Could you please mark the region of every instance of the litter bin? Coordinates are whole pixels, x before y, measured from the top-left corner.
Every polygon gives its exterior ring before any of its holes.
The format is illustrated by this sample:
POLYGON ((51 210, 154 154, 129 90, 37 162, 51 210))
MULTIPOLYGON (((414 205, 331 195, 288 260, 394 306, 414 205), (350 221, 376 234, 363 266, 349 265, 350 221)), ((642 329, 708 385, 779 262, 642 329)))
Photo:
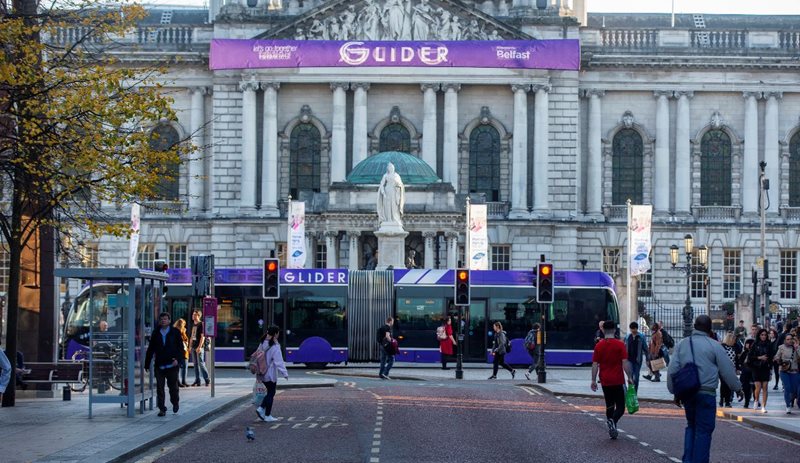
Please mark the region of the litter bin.
POLYGON ((70 401, 71 399, 71 390, 69 386, 70 385, 64 385, 62 389, 63 401, 70 401))

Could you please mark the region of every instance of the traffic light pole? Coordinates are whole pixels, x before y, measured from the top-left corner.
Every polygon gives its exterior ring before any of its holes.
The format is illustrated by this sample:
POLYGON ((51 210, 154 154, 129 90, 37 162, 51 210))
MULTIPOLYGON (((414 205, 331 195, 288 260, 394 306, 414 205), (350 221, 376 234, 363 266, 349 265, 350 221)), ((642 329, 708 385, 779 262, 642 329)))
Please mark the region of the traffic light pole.
POLYGON ((546 383, 546 375, 545 348, 544 348, 546 341, 546 312, 548 304, 540 303, 539 306, 541 314, 541 319, 540 328, 537 334, 537 342, 538 356, 536 368, 537 374, 537 382, 541 384, 546 383))
POLYGON ((458 308, 459 319, 458 320, 458 331, 457 358, 457 362, 455 374, 455 379, 463 379, 463 343, 464 339, 463 328, 464 322, 463 324, 464 310, 465 306, 457 306, 458 308))

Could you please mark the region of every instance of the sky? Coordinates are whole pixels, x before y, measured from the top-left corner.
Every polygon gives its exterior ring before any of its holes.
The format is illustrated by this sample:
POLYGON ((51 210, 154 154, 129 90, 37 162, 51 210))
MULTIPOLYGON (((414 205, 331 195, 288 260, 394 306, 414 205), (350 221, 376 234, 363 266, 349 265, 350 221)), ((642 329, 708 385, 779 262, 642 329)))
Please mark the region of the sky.
MULTIPOLYGON (((587 0, 589 12, 657 12, 668 13, 672 11, 672 5, 674 1, 675 13, 704 13, 727 14, 789 14, 800 15, 800 0, 762 0, 758 1, 748 0, 612 0, 587 0)), ((207 0, 142 0, 145 4, 203 6, 207 4, 207 0)))

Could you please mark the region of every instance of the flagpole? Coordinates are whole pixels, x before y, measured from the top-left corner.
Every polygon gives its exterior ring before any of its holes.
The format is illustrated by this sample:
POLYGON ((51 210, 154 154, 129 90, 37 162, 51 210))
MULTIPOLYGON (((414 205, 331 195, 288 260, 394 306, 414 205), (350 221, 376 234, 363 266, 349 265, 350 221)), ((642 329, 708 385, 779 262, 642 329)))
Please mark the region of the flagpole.
POLYGON ((632 212, 631 201, 629 198, 626 202, 627 208, 627 245, 628 249, 627 256, 627 285, 628 307, 628 326, 632 320, 632 298, 631 275, 631 229, 630 224, 631 226, 632 212))
POLYGON ((462 267, 465 264, 466 269, 471 269, 472 253, 471 244, 470 221, 470 199, 468 195, 466 198, 466 215, 465 250, 465 257, 466 263, 462 263, 462 267))

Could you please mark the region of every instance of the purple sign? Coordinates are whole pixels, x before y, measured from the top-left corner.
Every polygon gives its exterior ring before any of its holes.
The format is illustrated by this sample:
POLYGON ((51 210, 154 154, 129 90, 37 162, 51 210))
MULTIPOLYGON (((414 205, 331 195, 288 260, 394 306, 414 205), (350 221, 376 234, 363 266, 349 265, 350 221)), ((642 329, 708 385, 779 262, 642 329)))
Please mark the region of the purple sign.
POLYGON ((580 70, 580 45, 578 39, 546 40, 460 41, 335 41, 313 40, 251 40, 215 39, 211 42, 209 66, 211 70, 234 69, 324 67, 459 67, 527 69, 580 70))

